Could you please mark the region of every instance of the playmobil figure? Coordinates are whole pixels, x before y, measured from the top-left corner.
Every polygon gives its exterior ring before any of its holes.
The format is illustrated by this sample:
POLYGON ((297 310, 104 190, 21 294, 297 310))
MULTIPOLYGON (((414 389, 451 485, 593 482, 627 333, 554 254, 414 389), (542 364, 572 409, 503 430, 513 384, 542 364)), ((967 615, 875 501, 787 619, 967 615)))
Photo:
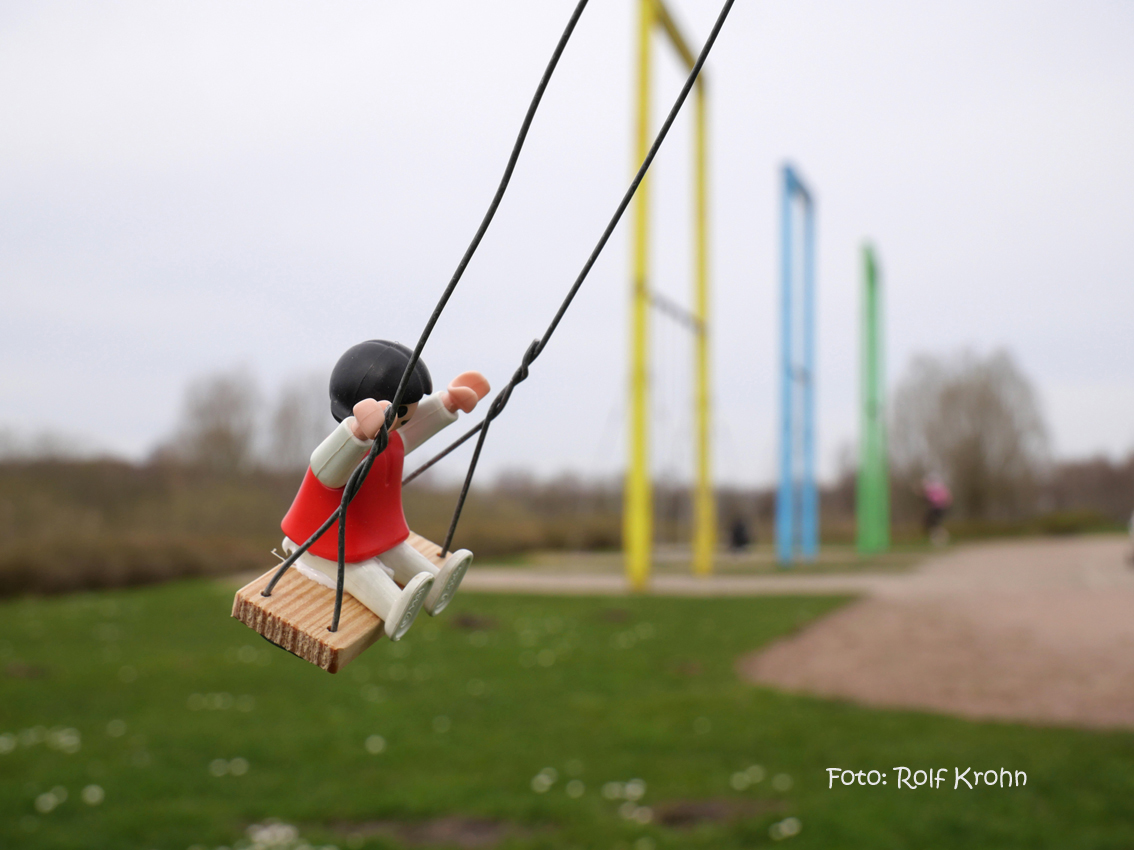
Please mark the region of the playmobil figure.
MULTIPOLYGON (((472 560, 472 553, 463 549, 450 554, 440 569, 406 542, 409 535, 400 497, 404 456, 458 418, 458 410, 469 413, 491 388, 479 372, 466 372, 454 378, 446 390, 433 394, 431 377, 423 361, 417 361, 390 432, 388 447, 376 457, 367 477, 348 508, 345 543, 345 590, 381 618, 388 638, 398 641, 412 624, 422 606, 431 616, 440 613, 449 603, 472 560)), ((297 496, 283 520, 284 549, 289 555, 321 526, 340 503, 344 487, 352 471, 369 452, 413 352, 397 342, 372 340, 353 346, 338 360, 330 380, 331 413, 340 424, 312 453, 311 462, 297 496)), ((337 584, 338 530, 337 522, 294 563, 303 576, 333 588, 337 584)))

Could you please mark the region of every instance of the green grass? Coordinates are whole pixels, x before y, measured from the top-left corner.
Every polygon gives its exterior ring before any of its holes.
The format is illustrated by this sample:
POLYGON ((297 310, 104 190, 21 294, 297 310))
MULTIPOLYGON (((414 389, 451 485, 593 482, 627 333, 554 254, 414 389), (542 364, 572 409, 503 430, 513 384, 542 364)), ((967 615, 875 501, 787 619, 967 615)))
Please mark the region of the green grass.
POLYGON ((835 599, 566 599, 465 595, 439 620, 422 619, 400 646, 381 642, 338 676, 330 676, 270 646, 228 616, 231 589, 199 580, 141 590, 5 602, 0 607, 0 733, 15 734, 16 748, 0 755, 0 847, 41 848, 165 848, 235 846, 249 824, 280 817, 317 845, 399 847, 396 839, 372 833, 369 823, 421 821, 455 815, 492 819, 513 829, 499 846, 511 848, 747 848, 773 845, 768 829, 788 816, 799 818, 803 831, 781 843, 798 848, 1117 848, 1134 846, 1134 735, 972 723, 924 714, 867 710, 745 685, 734 674, 735 658, 839 605, 835 599), (895 789, 893 767, 951 767, 1008 768, 1028 772, 1026 788, 966 790, 895 789), (681 829, 658 823, 677 801, 725 801, 738 817, 681 829), (646 794, 626 810, 648 807, 655 817, 646 825, 619 814, 623 801, 603 797, 604 783, 644 779, 646 794), (887 770, 887 786, 827 789, 827 766, 887 770), (732 774, 758 763, 768 777, 741 792, 730 786, 732 774), (36 812, 36 798, 58 785, 67 789, 67 800, 48 813, 36 812), (210 774, 213 760, 239 758, 250 766, 241 776, 210 774), (559 774, 547 793, 535 793, 531 779, 548 766, 559 774), (94 783, 105 789, 105 801, 93 807, 81 801, 81 790, 94 783), (59 726, 79 730, 82 745, 70 754, 59 726), (373 734, 385 739, 385 751, 372 755, 364 745, 373 734), (586 785, 575 799, 564 789, 572 777, 586 785), (36 726, 57 734, 37 744, 36 726))

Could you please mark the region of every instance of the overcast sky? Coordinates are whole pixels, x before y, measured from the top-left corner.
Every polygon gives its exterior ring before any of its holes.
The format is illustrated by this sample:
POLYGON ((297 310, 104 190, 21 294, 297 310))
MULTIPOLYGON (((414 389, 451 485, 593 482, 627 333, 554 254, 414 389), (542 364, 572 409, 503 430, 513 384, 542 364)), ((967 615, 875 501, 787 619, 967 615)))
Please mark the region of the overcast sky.
MULTIPOLYGON (((73 434, 82 444, 140 459, 174 428, 187 382, 203 374, 243 367, 256 376, 268 405, 285 381, 329 367, 353 343, 376 336, 413 343, 491 198, 534 87, 574 3, 274 3, 8 3, 0 16, 0 428, 73 434)), ((818 222, 818 422, 821 470, 831 475, 841 447, 856 441, 859 245, 873 239, 883 267, 890 386, 914 354, 1007 348, 1038 389, 1057 455, 1126 454, 1134 438, 1134 2, 774 3, 740 0, 709 60, 714 384, 717 471, 722 480, 747 484, 771 481, 776 467, 778 171, 790 158, 816 193, 818 222)), ((631 174, 633 0, 591 0, 547 93, 504 204, 424 354, 437 383, 477 367, 500 387, 551 316, 613 210, 631 174)), ((481 468, 610 474, 624 465, 629 229, 624 221, 550 346, 493 431, 481 468)), ((654 286, 680 302, 689 301, 689 120, 683 116, 654 167, 654 286)), ((654 466, 683 475, 690 469, 689 339, 663 315, 655 318, 654 466)), ((699 44, 719 9, 717 1, 672 0, 675 16, 699 44)), ((658 39, 655 116, 667 109, 684 75, 658 39)))

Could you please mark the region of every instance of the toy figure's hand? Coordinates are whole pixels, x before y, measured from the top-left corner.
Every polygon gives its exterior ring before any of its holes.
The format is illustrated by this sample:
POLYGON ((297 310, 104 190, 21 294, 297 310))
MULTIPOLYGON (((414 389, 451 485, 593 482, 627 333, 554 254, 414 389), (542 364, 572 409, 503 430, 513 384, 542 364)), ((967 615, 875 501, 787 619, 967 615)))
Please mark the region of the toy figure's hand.
POLYGON ((390 405, 389 400, 377 401, 373 399, 364 399, 356 404, 353 409, 354 421, 351 425, 352 432, 359 440, 373 440, 381 429, 385 416, 385 411, 390 405))
POLYGON ((459 375, 450 382, 448 389, 440 394, 442 403, 450 413, 454 412, 458 409, 466 413, 472 412, 478 401, 490 391, 490 386, 486 378, 481 373, 474 371, 468 371, 459 375))

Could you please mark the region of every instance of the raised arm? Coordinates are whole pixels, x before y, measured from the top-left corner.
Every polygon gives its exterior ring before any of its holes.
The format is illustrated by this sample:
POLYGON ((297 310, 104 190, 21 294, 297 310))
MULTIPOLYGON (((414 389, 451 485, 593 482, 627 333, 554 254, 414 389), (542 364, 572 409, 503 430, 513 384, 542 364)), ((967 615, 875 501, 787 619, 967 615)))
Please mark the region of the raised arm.
POLYGON ((337 428, 313 451, 310 461, 311 470, 319 481, 325 486, 335 489, 343 487, 353 470, 370 449, 373 441, 360 436, 355 432, 360 429, 356 417, 352 416, 340 422, 337 428))
MULTIPOLYGON (((311 454, 311 468, 317 479, 327 487, 336 488, 343 487, 353 470, 371 448, 375 436, 380 429, 390 402, 385 400, 364 399, 354 406, 352 416, 346 418, 311 454)), ((400 434, 407 454, 458 418, 458 411, 470 412, 490 390, 489 382, 478 372, 465 372, 453 379, 448 388, 411 405, 404 419, 397 420, 393 426, 400 434)))
POLYGON ((458 416, 457 411, 450 411, 444 404, 442 398, 444 390, 422 399, 418 404, 416 411, 410 420, 399 428, 398 432, 401 436, 406 454, 411 452, 440 431, 457 420, 458 416))
POLYGON ((474 409, 478 401, 490 391, 489 383, 481 373, 472 371, 463 373, 452 380, 447 389, 421 400, 411 419, 399 428, 407 454, 443 429, 457 420, 459 410, 468 413, 474 409))

